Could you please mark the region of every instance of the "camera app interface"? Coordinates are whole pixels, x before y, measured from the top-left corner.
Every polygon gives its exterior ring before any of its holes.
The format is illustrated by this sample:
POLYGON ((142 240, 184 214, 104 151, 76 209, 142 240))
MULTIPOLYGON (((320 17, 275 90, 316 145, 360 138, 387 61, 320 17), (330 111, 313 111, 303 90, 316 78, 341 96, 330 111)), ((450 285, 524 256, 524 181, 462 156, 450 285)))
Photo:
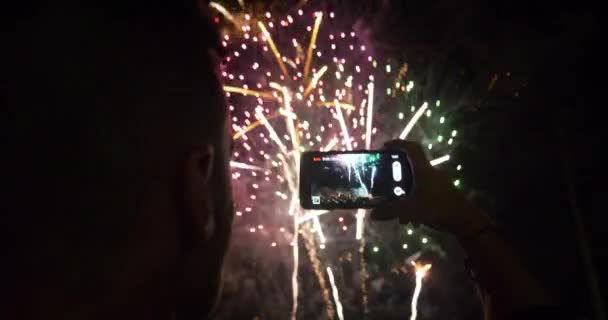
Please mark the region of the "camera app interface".
POLYGON ((313 205, 321 205, 338 206, 347 204, 362 205, 372 205, 380 202, 390 197, 398 197, 405 194, 402 169, 400 156, 396 154, 376 153, 354 153, 350 154, 336 154, 316 157, 312 158, 311 183, 311 201, 313 205))

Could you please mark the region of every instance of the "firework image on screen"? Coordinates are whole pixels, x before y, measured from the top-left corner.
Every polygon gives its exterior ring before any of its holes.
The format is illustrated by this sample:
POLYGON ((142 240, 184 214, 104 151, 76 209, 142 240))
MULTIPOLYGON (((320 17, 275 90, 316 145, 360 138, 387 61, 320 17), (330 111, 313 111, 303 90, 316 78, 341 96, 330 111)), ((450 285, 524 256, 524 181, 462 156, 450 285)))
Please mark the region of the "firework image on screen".
POLYGON ((311 172, 316 175, 312 177, 312 190, 311 197, 313 204, 320 204, 365 203, 373 200, 377 197, 382 197, 374 186, 374 182, 378 179, 375 177, 381 164, 380 154, 339 154, 337 155, 321 157, 320 161, 316 162, 320 168, 311 172))
MULTIPOLYGON (((400 162, 387 160, 388 154, 378 152, 376 153, 356 153, 332 154, 313 158, 310 171, 311 191, 311 204, 316 205, 322 205, 336 206, 353 204, 364 206, 376 204, 386 200, 391 192, 396 196, 401 196, 405 194, 402 181, 403 174, 400 162)), ((395 159, 399 155, 392 155, 395 159)))

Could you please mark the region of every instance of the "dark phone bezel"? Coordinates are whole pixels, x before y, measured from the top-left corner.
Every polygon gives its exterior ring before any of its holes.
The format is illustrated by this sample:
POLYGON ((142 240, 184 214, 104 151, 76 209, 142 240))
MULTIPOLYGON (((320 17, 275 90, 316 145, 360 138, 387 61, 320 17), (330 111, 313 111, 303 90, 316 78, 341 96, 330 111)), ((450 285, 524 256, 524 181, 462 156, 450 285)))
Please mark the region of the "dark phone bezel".
MULTIPOLYGON (((405 178, 406 196, 411 193, 413 182, 413 175, 407 154, 403 151, 399 150, 389 150, 383 149, 381 150, 364 150, 342 151, 329 151, 325 152, 319 151, 306 151, 301 154, 299 178, 299 201, 302 208, 309 210, 324 210, 347 209, 370 209, 380 204, 381 203, 372 204, 372 203, 361 205, 354 203, 342 205, 327 205, 321 206, 312 204, 311 196, 311 188, 310 175, 307 174, 310 170, 309 166, 312 162, 312 157, 342 154, 368 154, 372 153, 393 154, 400 154, 400 160, 404 173, 408 173, 409 178, 405 178)), ((390 194, 391 199, 398 199, 399 197, 390 194)))

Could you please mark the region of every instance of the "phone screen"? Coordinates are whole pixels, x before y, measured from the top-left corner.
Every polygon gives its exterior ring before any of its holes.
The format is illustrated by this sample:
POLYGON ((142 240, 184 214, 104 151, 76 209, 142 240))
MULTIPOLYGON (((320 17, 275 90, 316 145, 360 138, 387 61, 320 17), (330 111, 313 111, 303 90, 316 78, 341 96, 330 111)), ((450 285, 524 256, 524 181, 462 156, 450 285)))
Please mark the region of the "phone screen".
POLYGON ((407 158, 404 152, 388 151, 355 151, 351 152, 306 152, 302 154, 300 176, 300 201, 303 208, 312 209, 371 208, 385 201, 408 195, 412 181, 407 158))

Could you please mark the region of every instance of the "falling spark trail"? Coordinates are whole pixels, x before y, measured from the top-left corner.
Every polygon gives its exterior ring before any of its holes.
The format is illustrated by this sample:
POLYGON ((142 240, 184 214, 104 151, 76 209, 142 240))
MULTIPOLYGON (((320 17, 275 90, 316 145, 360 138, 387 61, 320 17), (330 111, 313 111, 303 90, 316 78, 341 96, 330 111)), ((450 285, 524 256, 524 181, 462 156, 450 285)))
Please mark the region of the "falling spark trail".
POLYGON ((317 215, 318 216, 314 216, 313 221, 314 227, 319 236, 319 240, 321 244, 325 244, 326 240, 322 227, 320 223, 319 216, 317 215))
POLYGON ((376 167, 373 167, 372 169, 370 181, 370 189, 374 190, 373 189, 374 185, 374 180, 376 171, 376 167))
POLYGON ((270 46, 270 47, 276 58, 280 68, 282 72, 285 77, 289 77, 289 75, 285 66, 283 62, 282 57, 275 44, 270 34, 262 22, 261 21, 257 23, 261 30, 270 46))
POLYGON ((428 107, 428 103, 424 102, 423 104, 418 110, 407 124, 403 131, 402 132, 399 137, 399 139, 404 140, 407 136, 416 123, 423 114, 428 107))
POLYGON ((330 142, 321 150, 324 151, 329 151, 333 149, 338 142, 338 139, 334 137, 335 138, 330 139, 330 142))
POLYGON ((343 137, 345 141, 347 148, 348 151, 352 150, 352 145, 348 131, 342 111, 340 106, 340 102, 337 100, 334 101, 335 105, 335 108, 340 126, 343 134, 343 137))
POLYGON ((270 134, 271 139, 278 145, 282 152, 286 155, 288 154, 286 146, 283 144, 273 127, 270 124, 264 115, 261 111, 257 111, 256 114, 261 122, 262 122, 270 134))
POLYGON ((358 209, 356 215, 356 240, 358 240, 362 239, 363 234, 364 222, 365 213, 366 213, 365 209, 358 209))
POLYGON ((326 307, 326 311, 329 319, 334 319, 335 315, 335 311, 332 304, 327 286, 320 264, 320 262, 312 234, 308 232, 304 232, 301 234, 305 241, 304 243, 313 268, 314 273, 317 278, 322 294, 323 299, 326 307))
POLYGON ((367 150, 369 150, 371 146, 372 123, 373 107, 374 88, 374 84, 371 82, 367 85, 368 91, 368 100, 367 98, 368 105, 367 109, 366 128, 365 145, 367 150))
MULTIPOLYGON (((353 169, 361 187, 364 189, 365 193, 366 196, 370 195, 370 193, 367 187, 363 181, 360 174, 358 169, 353 165, 353 169)), ((350 164, 349 165, 350 167, 350 164)))
POLYGON ((260 167, 247 164, 239 162, 234 161, 230 161, 230 165, 232 168, 236 168, 248 170, 257 171, 264 171, 264 169, 260 167))
MULTIPOLYGON (((318 107, 335 107, 337 103, 334 101, 328 101, 326 102, 316 102, 314 105, 318 107)), ((339 102, 339 106, 340 108, 348 110, 353 111, 356 109, 354 105, 343 102, 339 102)))
POLYGON ((450 156, 449 154, 438 158, 434 159, 430 161, 431 166, 435 166, 450 160, 450 156))
POLYGON ((416 282, 416 286, 412 297, 411 306, 411 313, 410 320, 415 320, 417 316, 417 305, 419 296, 422 286, 422 280, 425 276, 427 272, 432 266, 428 264, 422 266, 415 264, 413 261, 412 263, 415 267, 416 282))
POLYGON ((295 210, 296 206, 297 199, 294 195, 291 200, 290 204, 289 213, 293 215, 294 225, 292 255, 293 253, 293 263, 292 280, 291 278, 292 286, 292 304, 291 319, 294 320, 296 319, 298 304, 298 278, 299 256, 298 233, 299 226, 297 217, 298 217, 297 211, 295 210))
POLYGON ((234 17, 228 11, 225 7, 218 3, 213 1, 212 0, 209 4, 209 6, 213 8, 223 15, 223 16, 233 24, 235 24, 234 17))
POLYGON ((291 98, 288 90, 286 86, 281 88, 283 94, 284 104, 284 108, 287 115, 285 118, 287 127, 291 138, 294 155, 293 159, 295 163, 295 172, 299 172, 300 160, 300 151, 299 138, 296 133, 294 122, 295 115, 292 110, 291 103, 291 98))
MULTIPOLYGON (((238 132, 233 135, 233 140, 236 140, 240 138, 247 133, 263 123, 259 120, 257 120, 249 125, 244 129, 238 130, 238 132)), ((280 113, 275 112, 275 113, 267 117, 265 117, 266 121, 274 118, 280 115, 280 113)))
POLYGON ((327 272, 330 283, 332 288, 332 292, 337 311, 338 318, 341 320, 344 320, 343 311, 343 307, 339 297, 338 289, 336 285, 335 284, 334 276, 332 271, 330 267, 327 267, 327 272))
MULTIPOLYGON (((282 156, 280 153, 279 155, 278 155, 280 159, 284 169, 283 170, 285 175, 287 179, 288 186, 293 197, 296 197, 298 189, 297 177, 294 177, 293 169, 290 166, 287 162, 282 156)), ((294 174, 297 175, 297 172, 294 174)))
POLYGON ((239 93, 245 95, 251 95, 253 96, 267 98, 265 99, 277 100, 277 98, 270 93, 266 92, 264 92, 248 89, 232 86, 223 86, 224 91, 226 92, 239 93))
POLYGON ((328 210, 306 210, 307 213, 303 215, 298 218, 298 224, 300 224, 319 216, 320 216, 329 212, 328 210))
POLYGON ((367 267, 367 262, 365 258, 365 251, 366 243, 365 238, 360 238, 359 254, 360 264, 361 269, 360 270, 360 276, 361 280, 360 283, 361 291, 361 295, 364 315, 369 312, 368 304, 367 283, 368 276, 367 267))
POLYGON ((327 70, 328 69, 327 66, 323 66, 319 71, 314 74, 312 79, 304 92, 304 97, 308 96, 311 91, 311 90, 315 88, 319 80, 327 70))
POLYGON ((304 70, 304 81, 308 81, 310 70, 310 66, 312 61, 313 51, 315 45, 318 32, 321 22, 323 14, 321 12, 317 12, 317 14, 312 34, 307 53, 305 65, 304 70))

